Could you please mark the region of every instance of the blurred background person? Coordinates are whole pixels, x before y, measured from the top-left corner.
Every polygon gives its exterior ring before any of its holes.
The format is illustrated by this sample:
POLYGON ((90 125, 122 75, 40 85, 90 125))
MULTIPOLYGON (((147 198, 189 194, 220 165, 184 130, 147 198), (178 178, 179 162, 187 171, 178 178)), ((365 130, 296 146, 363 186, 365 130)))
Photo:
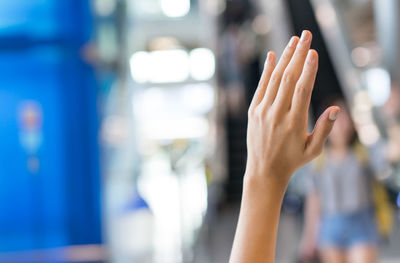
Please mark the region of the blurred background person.
MULTIPOLYGON (((377 262, 379 234, 377 223, 377 213, 374 201, 375 174, 385 172, 384 167, 386 154, 382 145, 371 146, 372 155, 368 155, 367 150, 360 144, 349 112, 343 100, 332 101, 343 109, 336 124, 328 138, 328 144, 324 152, 314 163, 310 187, 305 206, 305 225, 301 253, 303 258, 310 259, 314 256, 317 247, 321 253, 322 262, 377 262)), ((385 212, 391 220, 391 210, 385 212)))

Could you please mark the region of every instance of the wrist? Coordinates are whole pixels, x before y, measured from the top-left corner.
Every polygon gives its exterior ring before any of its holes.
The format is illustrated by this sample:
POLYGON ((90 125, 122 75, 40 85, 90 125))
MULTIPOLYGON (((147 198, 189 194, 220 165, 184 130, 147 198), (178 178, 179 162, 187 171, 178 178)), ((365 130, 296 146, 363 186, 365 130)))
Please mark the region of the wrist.
POLYGON ((288 185, 290 177, 290 173, 278 172, 274 172, 267 169, 262 169, 258 170, 249 168, 247 168, 244 177, 243 186, 244 190, 248 190, 251 192, 255 193, 259 192, 263 194, 269 193, 280 194, 284 194, 288 185))

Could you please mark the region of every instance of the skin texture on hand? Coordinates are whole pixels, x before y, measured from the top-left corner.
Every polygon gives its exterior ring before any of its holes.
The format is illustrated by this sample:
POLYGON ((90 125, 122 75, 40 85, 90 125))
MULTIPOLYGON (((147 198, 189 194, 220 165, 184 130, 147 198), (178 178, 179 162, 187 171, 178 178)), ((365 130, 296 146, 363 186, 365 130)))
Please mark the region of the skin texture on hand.
POLYGON ((269 51, 262 75, 248 112, 249 120, 248 124, 247 141, 248 154, 241 209, 230 260, 231 263, 246 262, 274 262, 274 254, 279 216, 281 203, 290 177, 294 171, 320 154, 324 144, 340 109, 335 106, 328 108, 319 118, 312 133, 307 134, 308 113, 311 96, 318 67, 318 53, 314 50, 310 50, 312 35, 309 31, 303 31, 301 38, 292 37, 285 49, 278 63, 275 65, 276 55, 269 51))

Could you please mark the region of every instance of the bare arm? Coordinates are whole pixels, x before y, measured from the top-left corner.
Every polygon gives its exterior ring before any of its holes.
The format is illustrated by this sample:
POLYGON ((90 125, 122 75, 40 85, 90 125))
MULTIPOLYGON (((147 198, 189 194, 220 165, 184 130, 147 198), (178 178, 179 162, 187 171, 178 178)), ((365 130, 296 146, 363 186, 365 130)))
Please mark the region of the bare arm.
POLYGON ((307 195, 305 206, 305 223, 301 245, 301 254, 302 258, 308 259, 312 257, 316 250, 316 244, 318 232, 320 215, 320 202, 318 193, 316 191, 312 191, 311 193, 307 195))
POLYGON ((309 50, 312 36, 310 32, 304 31, 300 42, 297 37, 293 37, 286 48, 279 62, 275 67, 275 53, 269 53, 260 82, 249 109, 249 120, 247 138, 248 155, 246 171, 244 178, 244 188, 240 214, 230 259, 230 263, 242 263, 274 262, 274 254, 281 203, 289 180, 294 171, 318 155, 321 151, 326 138, 330 131, 339 109, 338 107, 330 107, 321 115, 312 133, 307 135, 308 110, 312 91, 318 66, 318 53, 314 50, 309 50))

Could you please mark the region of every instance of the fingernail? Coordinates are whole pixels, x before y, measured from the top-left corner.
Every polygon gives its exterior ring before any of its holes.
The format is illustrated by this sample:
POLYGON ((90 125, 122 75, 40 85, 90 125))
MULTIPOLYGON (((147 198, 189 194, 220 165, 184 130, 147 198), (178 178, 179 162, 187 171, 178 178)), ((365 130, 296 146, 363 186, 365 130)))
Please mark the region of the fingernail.
POLYGON ((291 47, 293 47, 294 46, 296 41, 296 37, 292 37, 290 41, 289 42, 288 46, 291 47))
POLYGON ((332 110, 329 114, 329 120, 334 121, 336 120, 338 115, 339 111, 338 109, 336 109, 332 110))
POLYGON ((308 31, 304 30, 302 33, 300 40, 301 42, 305 42, 309 40, 310 39, 310 35, 308 31))
POLYGON ((307 56, 307 62, 310 64, 314 64, 315 62, 315 58, 312 54, 312 52, 313 51, 309 50, 307 56))

